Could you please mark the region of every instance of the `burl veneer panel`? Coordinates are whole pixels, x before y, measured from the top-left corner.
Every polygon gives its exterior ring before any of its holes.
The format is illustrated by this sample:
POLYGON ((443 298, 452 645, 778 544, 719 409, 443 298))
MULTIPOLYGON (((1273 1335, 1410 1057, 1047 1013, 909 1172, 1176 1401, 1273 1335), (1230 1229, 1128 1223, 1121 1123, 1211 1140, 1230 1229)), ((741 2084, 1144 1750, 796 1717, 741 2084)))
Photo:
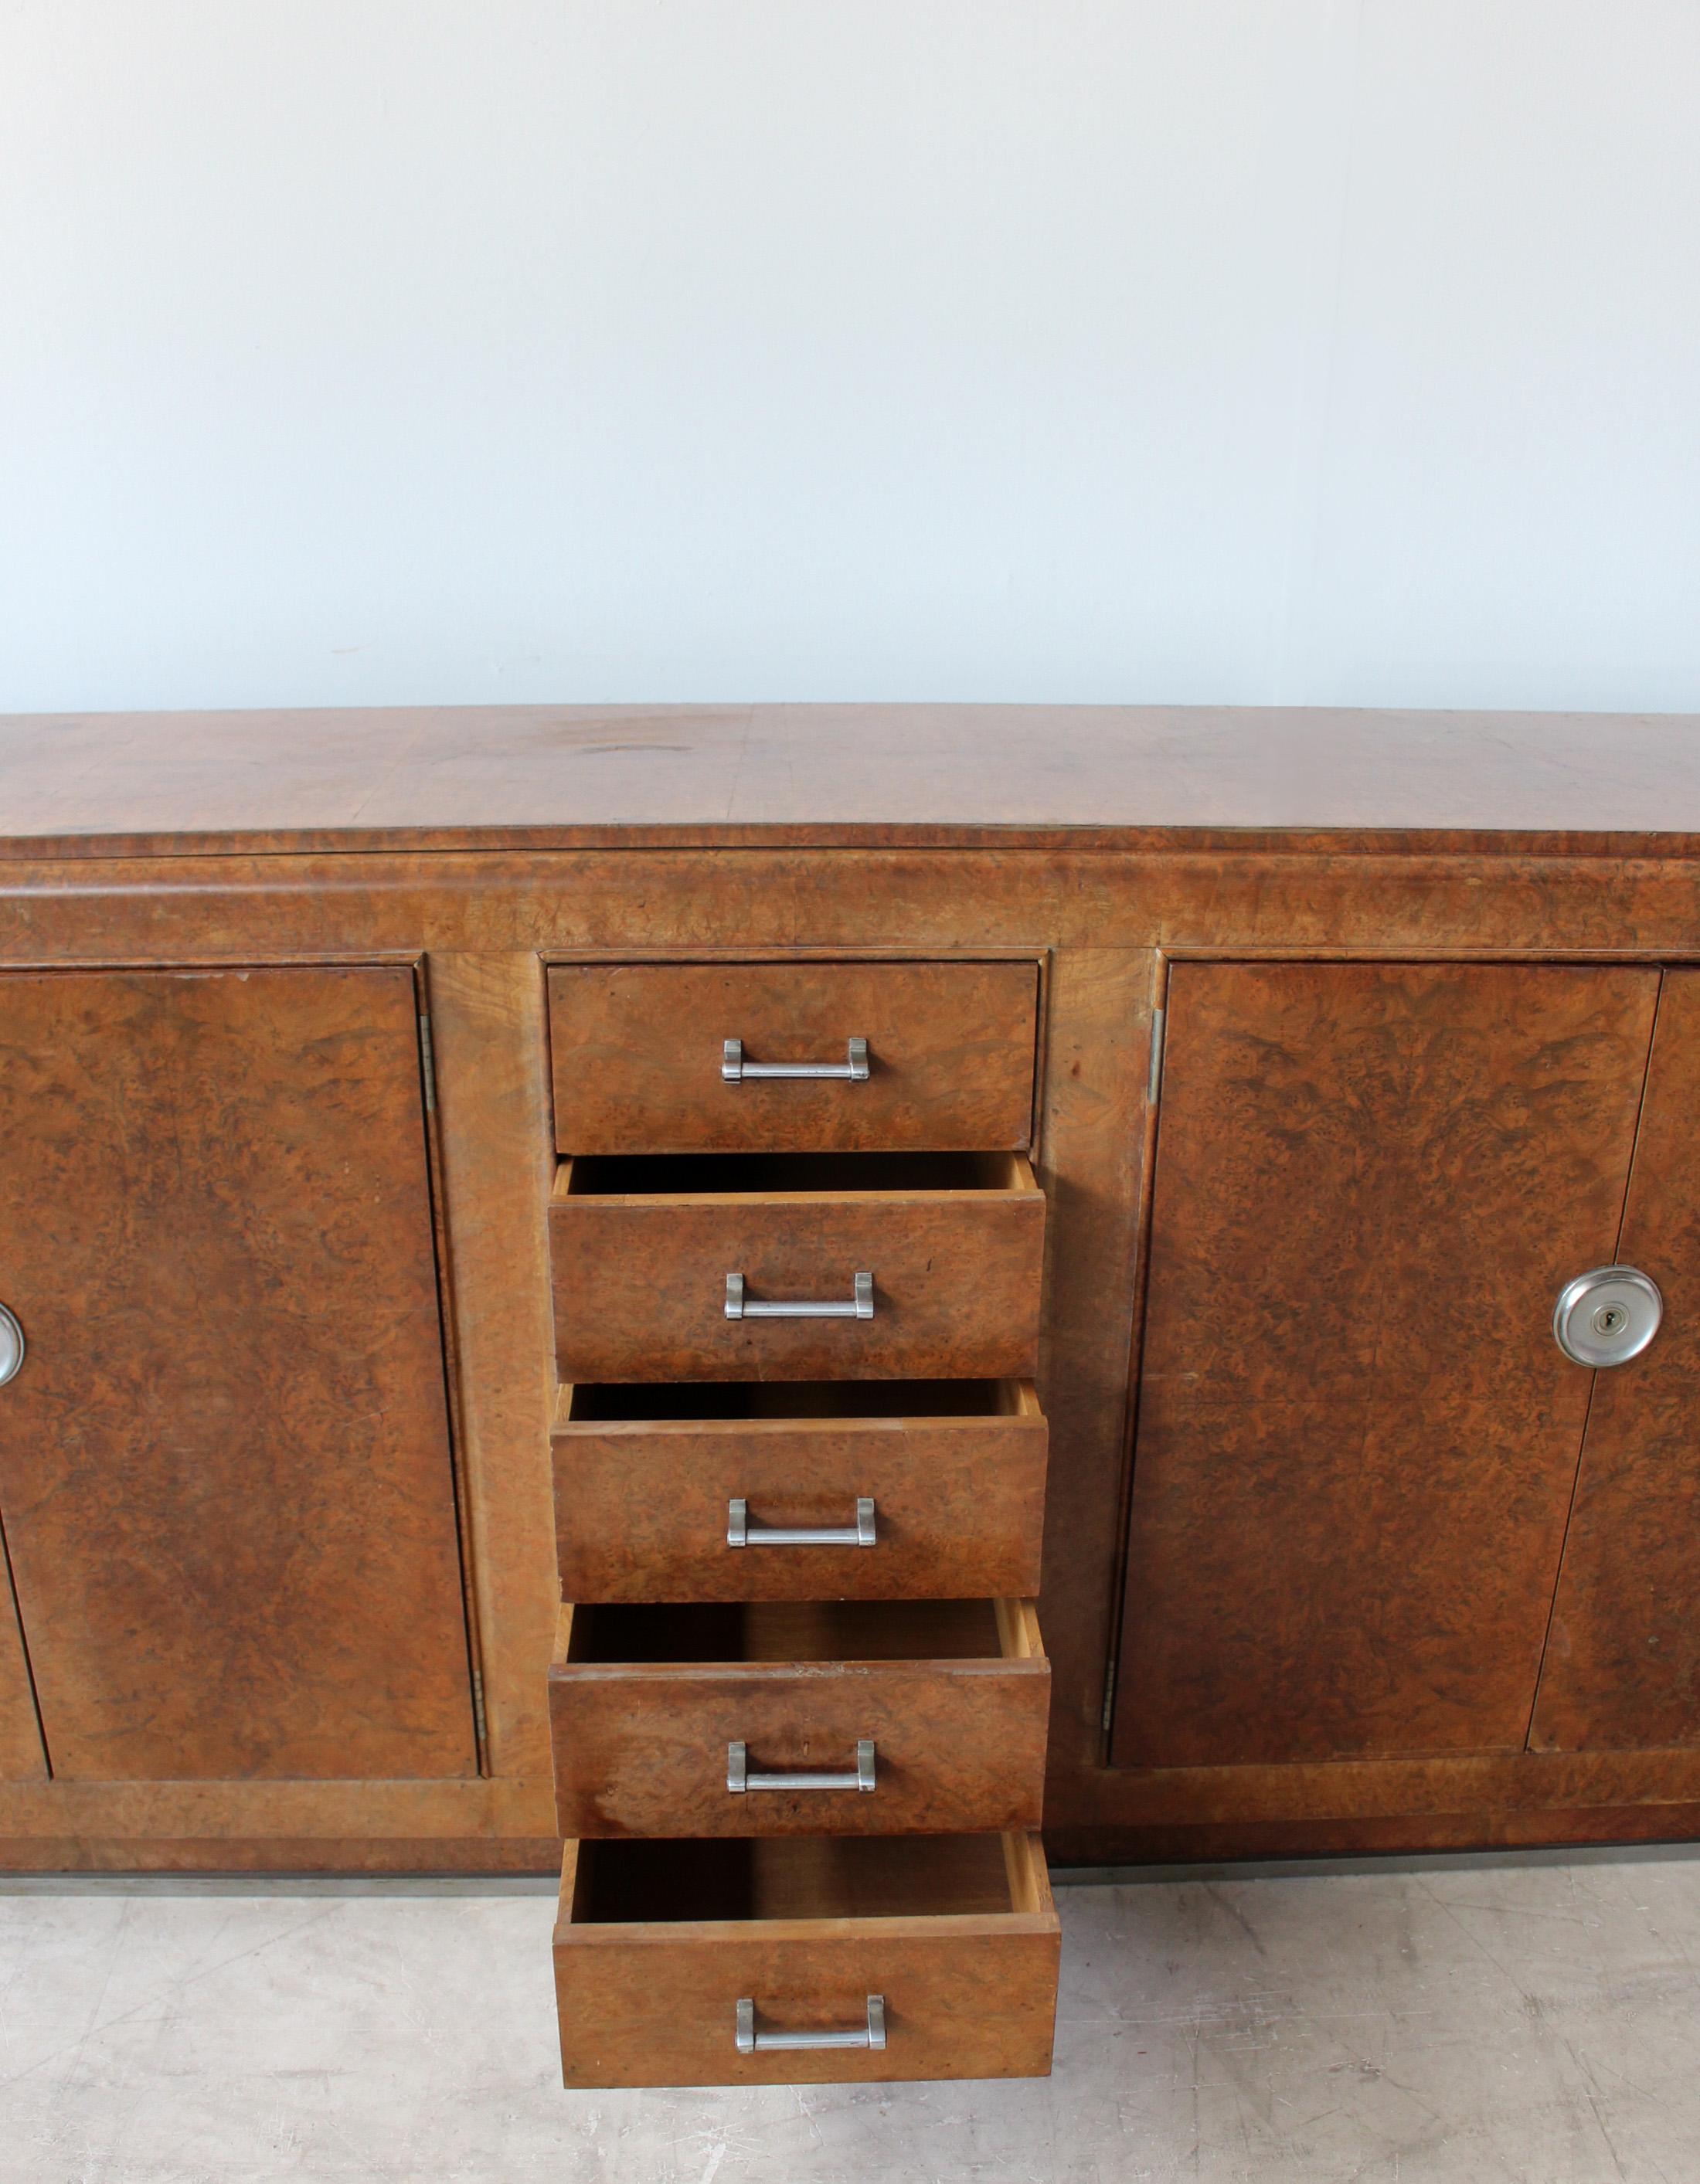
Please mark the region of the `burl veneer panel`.
POLYGON ((453 1776, 477 1772, 444 1387, 413 979, 404 968, 10 974, 0 990, 0 1268, 31 1346, 26 1366, 0 1401, 0 1497, 53 1773, 83 1779, 453 1776))
POLYGON ((1573 1273, 1612 1256, 1627 1177, 1659 974, 1639 968, 1326 963, 1182 964, 1171 973, 1114 1757, 1118 1764, 1170 1767, 1522 1747, 1524 1742, 1588 1400, 1589 1377, 1563 1359, 1550 1334, 1553 1297, 1573 1273))
POLYGON ((666 1863, 615 1920, 594 1903, 596 1869, 633 1847, 567 1843, 554 1951, 565 2082, 570 2086, 824 2083, 1049 2074, 1061 1935, 1036 1838, 938 1837, 753 1844, 751 1901, 742 1916, 721 1914, 697 1875, 705 1857, 738 1847, 677 1842, 644 1846, 666 1863), (886 2002, 887 2048, 736 2051, 736 2000, 750 1997, 763 2024, 825 2029, 865 2023, 867 1995, 879 1992, 886 2002))
POLYGON ((554 968, 549 976, 556 1141, 566 1154, 756 1150, 1026 1150, 1031 1137, 1038 977, 1034 962, 822 963, 794 960, 772 964, 583 965, 554 968), (850 1037, 867 1041, 870 1067, 865 1080, 722 1078, 723 1043, 740 1039, 748 1063, 844 1063, 850 1037))
MULTIPOLYGON (((564 1837, 911 1834, 1036 1828, 1042 1812, 1050 1677, 1030 1605, 1011 1604, 1018 1624, 1000 1655, 929 1654, 924 1614, 906 1618, 917 1650, 867 1631, 868 1614, 852 1618, 869 1658, 839 1658, 833 1639, 818 1643, 818 1625, 832 1622, 831 1610, 801 1606, 770 1616, 766 1658, 680 1661, 581 1659, 566 1638, 549 1674, 558 1816, 564 1837), (876 1742, 876 1788, 732 1793, 727 1789, 727 1744, 745 1741, 750 1772, 854 1771, 859 1740, 876 1742)), ((579 1607, 563 1617, 566 1631, 621 1611, 579 1607)), ((950 1602, 937 1605, 939 1624, 955 1629, 950 1602)))
POLYGON ((1636 1360, 1597 1373, 1580 1469, 1530 1741, 1542 1750, 1693 1746, 1700 1737, 1700 972, 1675 970, 1664 975, 1645 1104, 1617 1258, 1652 1275, 1664 1297, 1665 1317, 1651 1347, 1636 1360))
POLYGON ((558 1369, 563 1381, 636 1383, 696 1379, 1030 1378, 1037 1362, 1045 1201, 1017 1157, 1009 1189, 581 1196, 568 1188, 571 1163, 563 1163, 549 1206, 558 1369), (753 1297, 849 1299, 858 1269, 874 1274, 875 1316, 871 1320, 726 1318, 726 1274, 743 1271, 753 1297))
POLYGON ((573 1602, 873 1598, 1023 1595, 1038 1591, 1044 1522, 1046 1424, 1026 1390, 1020 1414, 934 1418, 768 1418, 560 1423, 555 1436, 556 1526, 562 1596, 573 1602), (743 1498, 755 1526, 848 1527, 862 1496, 875 1501, 875 1546, 727 1545, 729 1502, 743 1498))

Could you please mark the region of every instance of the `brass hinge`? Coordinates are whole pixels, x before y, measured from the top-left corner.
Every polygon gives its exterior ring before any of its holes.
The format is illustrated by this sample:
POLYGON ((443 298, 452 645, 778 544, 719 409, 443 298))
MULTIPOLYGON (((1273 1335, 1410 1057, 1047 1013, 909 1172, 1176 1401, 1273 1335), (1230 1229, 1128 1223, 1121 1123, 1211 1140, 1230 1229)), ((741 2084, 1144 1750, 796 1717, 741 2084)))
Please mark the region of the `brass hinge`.
POLYGON ((486 1750, 488 1737, 483 1682, 481 1671, 474 1666, 471 1670, 471 1683, 477 1745, 481 1754, 486 1750))
POLYGON ((430 1019, 427 1014, 421 1011, 418 1017, 421 1047, 422 1078, 426 1108, 428 1114, 434 1114, 437 1106, 433 1045, 430 1019))
POLYGON ((1152 1011, 1151 1027, 1150 1065, 1147 1095, 1148 1104, 1154 1106, 1159 1102, 1164 1049, 1165 1012, 1162 1008, 1152 1011))
POLYGON ((1107 1667, 1101 1718, 1101 1729, 1106 1736, 1111 1728, 1117 1677, 1117 1664, 1112 1661, 1107 1667))

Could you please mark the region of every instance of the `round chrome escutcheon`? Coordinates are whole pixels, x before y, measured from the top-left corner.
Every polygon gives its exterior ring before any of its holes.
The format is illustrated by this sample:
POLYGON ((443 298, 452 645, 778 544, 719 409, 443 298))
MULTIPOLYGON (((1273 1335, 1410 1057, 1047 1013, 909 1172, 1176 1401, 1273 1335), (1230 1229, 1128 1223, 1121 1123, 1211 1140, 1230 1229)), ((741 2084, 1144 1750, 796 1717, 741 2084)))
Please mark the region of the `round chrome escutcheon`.
POLYGON ((0 1304, 0 1387, 15 1377, 23 1362, 25 1347, 22 1329, 15 1317, 3 1304, 0 1304))
POLYGON ((1586 1273, 1568 1284, 1558 1297, 1553 1317, 1553 1331, 1559 1347, 1570 1360, 1592 1369, 1625 1363, 1647 1349, 1659 1329, 1664 1307, 1661 1293, 1651 1278, 1630 1266, 1611 1266, 1586 1273))

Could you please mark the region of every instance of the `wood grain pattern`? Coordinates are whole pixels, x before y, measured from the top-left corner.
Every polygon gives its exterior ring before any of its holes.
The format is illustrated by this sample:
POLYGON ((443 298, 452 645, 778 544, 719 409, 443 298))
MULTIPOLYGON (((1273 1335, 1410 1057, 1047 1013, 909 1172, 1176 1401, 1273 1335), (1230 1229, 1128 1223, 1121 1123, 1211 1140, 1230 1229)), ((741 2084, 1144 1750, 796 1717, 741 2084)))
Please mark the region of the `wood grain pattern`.
POLYGON ((429 988, 460 1400, 461 1456, 469 1522, 468 1558, 481 1650, 488 1752, 493 1773, 519 1777, 546 1777, 549 1767, 545 1674, 553 1640, 556 1596, 550 1546, 551 1486, 548 1435, 555 1394, 548 1275, 547 1198, 554 1172, 549 1137, 543 979, 536 959, 518 955, 490 958, 438 954, 429 961, 429 988))
POLYGON ((1033 962, 818 963, 792 961, 765 964, 637 964, 557 967, 549 973, 556 1143, 565 1154, 816 1150, 1025 1150, 1031 1140, 1037 978, 1033 962), (865 1081, 722 1079, 724 1040, 740 1039, 749 1062, 844 1062, 850 1037, 867 1040, 871 1064, 865 1081))
POLYGON ((1628 1805, 1596 1808, 1479 1806, 1442 1814, 1413 1812, 1381 1819, 1313 1819, 1293 1822, 1253 1819, 1236 1823, 1146 1826, 1124 1817, 1110 1828, 1072 1827, 1045 1837, 1056 1868, 1090 1869, 1106 1864, 1162 1864, 1358 1856, 1408 1857, 1452 1852, 1685 1843, 1700 1840, 1700 1805, 1628 1805))
POLYGON ((714 1386, 680 1388, 669 1416, 646 1417, 641 1390, 563 1390, 554 1439, 556 1529, 562 1596, 576 1602, 912 1598, 1033 1593, 1038 1588, 1043 1530, 1047 1429, 1030 1383, 991 1384, 986 1396, 1004 1407, 950 1416, 909 1407, 937 1401, 939 1384, 801 1384, 800 1393, 820 1404, 815 1416, 785 1399, 799 1383, 729 1390, 744 1412, 760 1400, 764 1415, 714 1416, 714 1386), (859 1496, 875 1501, 874 1546, 727 1546, 728 1502, 744 1499, 752 1524, 839 1528, 851 1524, 859 1496), (852 1413, 844 1397, 872 1395, 889 1407, 852 1413))
MULTIPOLYGON (((1361 1828, 1366 1848, 1402 1820, 1455 1845, 1459 1825, 1473 1816, 1483 1840, 1535 1841, 1550 1814, 1552 1841, 1680 1837, 1700 1801, 1700 1747, 1626 1750, 1184 1769, 1103 1770, 1081 1777, 1059 1815, 1047 1808, 1045 1838, 1056 1858, 1104 1858, 1118 1838, 1135 1848, 1162 1834, 1173 1857, 1190 1829, 1218 1847, 1235 1831, 1246 1846, 1231 1855, 1262 1856, 1257 1829, 1274 1825, 1339 1842, 1345 1830, 1361 1828)), ((459 1871, 499 1870, 504 1842, 519 1846, 505 1869, 536 1872, 559 1869, 552 1782, 543 1780, 0 1782, 0 1870, 459 1871)))
POLYGON ((1700 856, 1613 849, 1604 855, 1512 838, 1502 847, 1435 852, 1421 836, 1376 850, 1346 835, 1305 849, 1282 838, 1258 850, 1241 838, 1213 850, 1169 836, 1158 845, 986 850, 967 861, 961 848, 649 850, 458 854, 320 854, 0 861, 0 963, 129 959, 192 962, 286 955, 309 960, 443 950, 468 953, 769 955, 777 950, 914 956, 961 948, 970 928, 978 949, 1167 949, 1174 953, 1486 954, 1688 953, 1700 924, 1700 856))
POLYGON ((1299 1848, 1306 1829, 1334 1847, 1387 1846, 1402 1825, 1404 1847, 1419 1847, 1425 1828, 1446 1847, 1458 1844, 1461 1824, 1473 1820, 1481 1841, 1538 1841, 1543 1820, 1550 1817, 1552 1841, 1608 1840, 1617 1826, 1626 1839, 1681 1835, 1680 1818, 1700 1804, 1700 1748, 1502 1753, 1101 1771, 1076 1793, 1062 1821, 1047 1814, 1046 1841, 1053 1858, 1069 1861, 1106 1857, 1118 1840, 1141 1848, 1162 1840, 1164 1857, 1195 1854, 1183 1847, 1190 1841, 1237 1857, 1261 1856, 1268 1828, 1287 1829, 1290 1847, 1299 1848), (1668 1825, 1636 1827, 1630 1823, 1636 1813, 1669 1815, 1668 1825))
POLYGON ((1531 1732, 1537 1750, 1700 1745, 1700 972, 1673 970, 1665 974, 1628 1201, 1615 1257, 1652 1275, 1664 1295, 1666 1315, 1652 1346, 1636 1360, 1596 1374, 1575 1496, 1531 1732))
POLYGON ((31 1349, 0 1408, 0 1498, 53 1770, 59 1778, 456 1775, 476 1767, 426 1170, 414 982, 405 969, 16 974, 0 989, 0 1262, 31 1349))
MULTIPOLYGON (((596 1163, 563 1162, 550 1206, 558 1370, 563 1381, 645 1382, 694 1379, 1028 1378, 1037 1362, 1045 1201, 1021 1156, 977 1162, 983 1187, 850 1188, 859 1177, 890 1172, 860 1163, 901 1161, 896 1156, 847 1156, 833 1171, 840 1188, 739 1190, 735 1167, 724 1190, 599 1190, 596 1163), (872 1320, 727 1320, 724 1309, 727 1273, 741 1270, 755 1297, 849 1299, 858 1269, 873 1273, 876 1315, 872 1320)), ((762 1174, 803 1174, 802 1156, 773 1157, 762 1174)), ((913 1156, 918 1175, 958 1172, 913 1156)), ((633 1163, 609 1162, 616 1176, 633 1163)))
POLYGON ((109 1832, 91 1836, 64 1832, 64 1815, 49 1830, 10 1837, 0 1834, 0 1871, 36 1874, 237 1874, 288 1877, 350 1875, 443 1876, 540 1875, 556 1869, 560 1841, 552 1830, 538 1836, 514 1829, 502 1834, 410 1838, 385 1834, 368 1811, 354 1814, 353 1831, 339 1836, 315 1830, 295 1836, 269 1830, 250 1836, 198 1833, 178 1837, 152 1832, 137 1836, 109 1832))
POLYGON ((554 1948, 564 2079, 568 2086, 800 2084, 1047 2075, 1050 2066, 1061 1936, 1038 1840, 1022 1838, 778 1840, 760 1843, 567 1843, 554 1948), (772 2051, 739 2056, 733 2038, 737 1999, 751 1997, 763 2020, 797 2028, 865 2023, 868 1993, 885 1998, 889 2046, 883 2050, 772 2051))
POLYGON ((3 1550, 0 1550, 0 1782, 44 1780, 47 1770, 27 1661, 3 1550))
POLYGON ((1041 1812, 1050 1674, 1030 1605, 955 1601, 567 1609, 549 1679, 559 1820, 563 1836, 751 1836, 779 1834, 898 1834, 1037 1827, 1041 1812), (727 1784, 727 1743, 745 1741, 752 1770, 853 1770, 858 1740, 877 1743, 877 1789, 729 1793, 727 1784))
POLYGON ((1622 1205, 1658 982, 1653 971, 1489 966, 1184 965, 1172 970, 1114 1757, 1121 1765, 1178 1765, 1518 1747, 1524 1742, 1585 1416, 1588 1385, 1552 1342, 1552 1301, 1571 1272, 1609 1258, 1622 1205))
POLYGON ((156 847, 209 837, 216 848, 300 838, 457 847, 481 839, 523 843, 629 841, 665 830, 727 844, 761 833, 817 841, 945 832, 987 845, 1074 830, 1403 828, 1446 834, 1480 828, 1700 833, 1700 716, 1101 706, 844 705, 500 707, 0 716, 0 773, 8 783, 6 836, 101 845, 127 838, 156 847))
POLYGON ((411 1871, 554 1870, 560 1862, 550 1780, 537 1779, 429 1778, 0 1781, 0 1869, 91 1870, 166 1869, 336 1871, 361 1838, 370 1846, 350 1869, 411 1871))
POLYGON ((1050 1429, 1045 1561, 1040 1597, 1053 1674, 1046 1799, 1047 1825, 1075 1814, 1104 1781, 1105 1703, 1125 1545, 1122 1499, 1127 1452, 1130 1357, 1140 1274, 1140 1245, 1151 1113, 1147 1106, 1155 956, 1144 951, 1060 950, 1050 964, 1039 1173, 1047 1195, 1047 1262, 1040 1390, 1050 1429))

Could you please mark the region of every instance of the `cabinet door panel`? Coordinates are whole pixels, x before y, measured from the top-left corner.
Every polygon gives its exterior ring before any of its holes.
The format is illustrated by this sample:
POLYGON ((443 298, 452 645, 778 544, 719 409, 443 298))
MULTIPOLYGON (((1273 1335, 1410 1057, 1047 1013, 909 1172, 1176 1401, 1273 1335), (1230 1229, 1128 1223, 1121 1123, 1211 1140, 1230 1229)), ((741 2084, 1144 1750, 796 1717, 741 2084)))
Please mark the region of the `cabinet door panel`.
POLYGON ((1479 965, 1183 963, 1171 973, 1114 1756, 1118 1764, 1190 1765, 1523 1747, 1587 1404, 1587 1378, 1563 1360, 1549 1332, 1553 1298, 1569 1273, 1610 1257, 1619 1226, 1658 988, 1656 971, 1479 965))
POLYGON ((1651 1274, 1663 1292, 1666 1315, 1652 1346, 1638 1358, 1597 1374, 1530 1742, 1540 1750, 1665 1747, 1700 1744, 1700 972, 1666 973, 1618 1258, 1651 1274))
POLYGON ((400 968, 313 969, 14 974, 0 978, 0 1268, 30 1346, 23 1372, 0 1395, 0 1498, 53 1772, 70 1778, 443 1776, 476 1769, 411 974, 400 968))
POLYGON ((3 1560, 0 1558, 0 1781, 40 1780, 47 1774, 25 1656, 10 1584, 3 1560))

